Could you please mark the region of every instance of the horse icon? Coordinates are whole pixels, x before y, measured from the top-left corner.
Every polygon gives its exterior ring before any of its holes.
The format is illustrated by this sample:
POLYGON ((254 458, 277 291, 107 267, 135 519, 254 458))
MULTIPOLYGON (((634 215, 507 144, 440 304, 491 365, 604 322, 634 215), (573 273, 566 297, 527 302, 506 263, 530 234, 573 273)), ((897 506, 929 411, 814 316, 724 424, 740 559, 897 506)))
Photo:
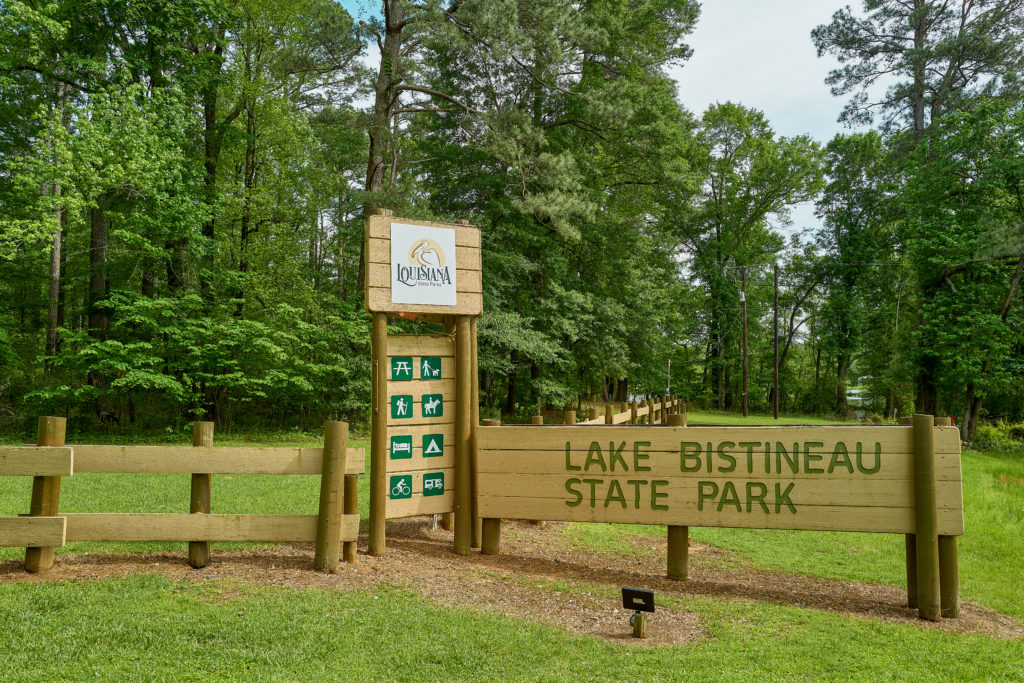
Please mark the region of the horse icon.
POLYGON ((424 415, 434 415, 438 407, 441 403, 441 399, 436 397, 430 399, 424 404, 423 409, 424 415))

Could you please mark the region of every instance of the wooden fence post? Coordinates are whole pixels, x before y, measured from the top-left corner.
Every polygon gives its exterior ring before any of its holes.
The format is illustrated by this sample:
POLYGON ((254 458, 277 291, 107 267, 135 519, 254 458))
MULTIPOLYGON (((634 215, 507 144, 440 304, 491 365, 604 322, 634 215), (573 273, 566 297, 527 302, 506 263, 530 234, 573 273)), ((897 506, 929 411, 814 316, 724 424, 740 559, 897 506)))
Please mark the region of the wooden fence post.
POLYGON ((588 410, 588 420, 593 420, 599 418, 600 415, 598 407, 590 407, 588 410))
POLYGON ((338 569, 341 546, 341 530, 344 506, 343 495, 343 480, 346 467, 348 424, 340 421, 327 421, 325 430, 316 541, 315 546, 314 570, 334 573, 338 569))
MULTIPOLYGON (((193 473, 191 477, 190 498, 190 514, 211 514, 212 475, 208 473, 193 473)), ((202 540, 188 542, 188 561, 190 566, 194 568, 202 568, 208 565, 210 558, 210 542, 202 540)), ((212 447, 214 435, 214 423, 206 421, 194 421, 193 426, 193 447, 212 447)))
POLYGON ((470 318, 466 316, 456 316, 456 394, 455 417, 455 464, 454 549, 457 554, 467 555, 471 552, 473 537, 473 509, 471 436, 472 432, 472 411, 471 407, 472 379, 472 360, 470 318))
POLYGON ((921 618, 933 621, 940 620, 940 584, 934 464, 934 418, 930 415, 914 414, 913 419, 915 523, 918 590, 918 611, 921 618))
MULTIPOLYGON (((495 555, 500 553, 501 519, 489 518, 482 519, 481 542, 481 553, 485 555, 495 555)), ((485 427, 500 426, 501 423, 500 419, 486 419, 482 421, 485 427)))
POLYGON ((638 424, 638 405, 635 400, 630 403, 630 410, 631 414, 630 423, 634 425, 638 424))
POLYGON ((536 415, 532 417, 532 425, 544 425, 544 419, 543 415, 536 415))
MULTIPOLYGON (((344 479, 344 515, 356 515, 359 513, 358 506, 358 475, 352 474, 345 474, 344 479)), ((343 544, 343 559, 345 563, 352 564, 356 562, 357 550, 357 545, 356 541, 345 541, 343 544)))
POLYGON ((383 556, 385 552, 386 533, 387 473, 387 372, 387 313, 373 313, 371 341, 372 353, 371 401, 372 405, 371 424, 371 473, 369 503, 369 540, 368 553, 372 556, 383 556))
MULTIPOLYGON (((688 579, 688 558, 689 530, 688 526, 668 525, 667 542, 667 575, 670 580, 684 581, 688 579)), ((668 418, 668 426, 685 427, 685 415, 672 414, 668 418)))
POLYGON ((614 424, 614 417, 615 413, 613 405, 607 404, 605 411, 605 424, 610 425, 614 424))
MULTIPOLYGON (((945 618, 958 618, 960 614, 957 536, 938 535, 941 616, 945 618)), ((934 424, 939 427, 948 427, 953 425, 950 417, 937 417, 934 424)))
POLYGON ((663 394, 660 398, 661 411, 661 415, 660 417, 662 425, 667 425, 667 399, 663 394))
POLYGON ((576 410, 564 410, 564 424, 569 425, 576 425, 576 410))
MULTIPOLYGON (((479 516, 477 496, 478 484, 478 452, 477 429, 480 424, 479 407, 479 394, 477 317, 470 317, 470 331, 472 360, 469 371, 471 376, 470 403, 471 414, 470 453, 472 490, 471 492, 472 528, 471 548, 480 548, 482 541, 482 521, 479 516)), ((465 220, 464 225, 470 224, 465 220)))
MULTIPOLYGON (((29 516, 56 516, 58 512, 61 477, 35 476, 33 481, 29 516)), ((37 446, 65 446, 66 419, 58 417, 40 417, 38 421, 37 434, 37 446)), ((51 546, 26 548, 25 571, 35 573, 49 569, 53 566, 55 549, 51 546)))

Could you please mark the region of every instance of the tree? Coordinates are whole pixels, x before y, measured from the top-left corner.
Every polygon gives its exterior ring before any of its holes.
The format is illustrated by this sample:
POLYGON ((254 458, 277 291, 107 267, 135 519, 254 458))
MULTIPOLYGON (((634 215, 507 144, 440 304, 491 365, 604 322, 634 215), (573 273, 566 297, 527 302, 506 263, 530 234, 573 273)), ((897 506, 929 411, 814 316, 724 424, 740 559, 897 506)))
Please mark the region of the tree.
POLYGON ((1020 92, 1019 74, 1024 62, 1024 0, 863 0, 863 16, 857 16, 848 6, 835 13, 830 24, 818 26, 811 34, 820 56, 831 52, 844 66, 831 72, 826 80, 836 97, 855 93, 844 109, 840 119, 852 124, 872 123, 877 112, 882 118, 882 131, 889 133, 910 128, 919 135, 944 114, 963 107, 981 95, 1001 94, 1008 96, 1020 92))
POLYGON ((762 113, 731 103, 713 105, 704 113, 697 136, 701 153, 695 165, 704 180, 702 191, 685 215, 679 216, 679 238, 689 257, 694 278, 704 287, 707 295, 707 374, 718 408, 731 408, 736 389, 733 383, 739 312, 738 269, 762 266, 771 262, 782 246, 782 238, 769 227, 772 216, 784 220, 790 205, 813 197, 821 183, 820 155, 817 145, 807 137, 776 138, 762 113))

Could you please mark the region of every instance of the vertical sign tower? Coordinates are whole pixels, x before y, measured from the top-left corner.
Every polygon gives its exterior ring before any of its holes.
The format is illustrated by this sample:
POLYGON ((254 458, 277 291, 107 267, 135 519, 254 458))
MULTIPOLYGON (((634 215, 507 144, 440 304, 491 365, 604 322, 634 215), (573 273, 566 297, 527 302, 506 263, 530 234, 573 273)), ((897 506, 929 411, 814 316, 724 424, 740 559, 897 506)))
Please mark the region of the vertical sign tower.
POLYGON ((386 519, 431 514, 455 513, 455 552, 469 554, 474 538, 473 499, 475 430, 477 422, 475 318, 482 313, 480 231, 467 224, 450 224, 394 218, 384 209, 366 218, 364 251, 366 259, 366 306, 373 316, 371 365, 372 374, 370 529, 369 554, 384 555, 386 519), (443 323, 451 335, 387 335, 389 315, 443 323))

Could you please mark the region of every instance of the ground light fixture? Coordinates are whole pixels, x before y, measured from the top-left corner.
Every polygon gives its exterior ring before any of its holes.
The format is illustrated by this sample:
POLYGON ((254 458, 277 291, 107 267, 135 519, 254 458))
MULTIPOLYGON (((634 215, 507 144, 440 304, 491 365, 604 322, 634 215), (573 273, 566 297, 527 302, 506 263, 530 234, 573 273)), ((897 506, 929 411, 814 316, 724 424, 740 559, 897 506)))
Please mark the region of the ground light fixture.
POLYGON ((647 614, 655 612, 654 595, 653 590, 621 587, 623 609, 635 611, 630 617, 629 623, 632 627, 632 636, 638 638, 645 638, 647 614))

